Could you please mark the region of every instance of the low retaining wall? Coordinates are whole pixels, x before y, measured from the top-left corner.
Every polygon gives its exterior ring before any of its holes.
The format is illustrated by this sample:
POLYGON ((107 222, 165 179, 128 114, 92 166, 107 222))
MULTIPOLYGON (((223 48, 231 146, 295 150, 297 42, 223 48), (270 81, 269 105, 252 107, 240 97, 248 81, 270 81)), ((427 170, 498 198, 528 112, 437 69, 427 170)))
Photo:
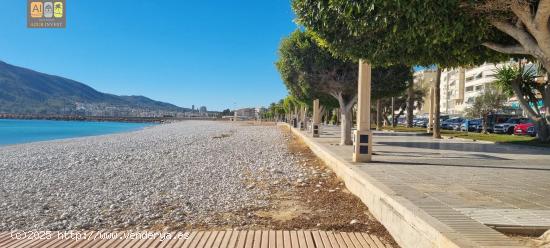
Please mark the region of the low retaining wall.
POLYGON ((344 182, 347 188, 355 195, 360 198, 377 220, 383 224, 399 245, 403 247, 412 247, 416 248, 425 247, 478 247, 451 229, 447 226, 428 214, 405 198, 400 196, 386 186, 359 169, 352 163, 339 158, 329 150, 316 143, 309 137, 305 135, 301 132, 285 124, 292 132, 303 140, 315 154, 327 164, 344 182))

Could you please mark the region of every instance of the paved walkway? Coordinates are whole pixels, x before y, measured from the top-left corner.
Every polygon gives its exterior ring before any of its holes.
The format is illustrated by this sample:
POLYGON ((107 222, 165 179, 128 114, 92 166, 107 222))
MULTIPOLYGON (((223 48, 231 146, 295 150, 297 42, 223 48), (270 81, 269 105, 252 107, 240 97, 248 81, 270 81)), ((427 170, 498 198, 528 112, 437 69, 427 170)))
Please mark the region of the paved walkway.
MULTIPOLYGON (((373 139, 374 161, 370 163, 352 164, 358 169, 406 199, 454 231, 471 240, 473 244, 493 246, 514 244, 503 235, 486 226, 509 231, 529 231, 539 232, 550 228, 550 149, 502 145, 460 140, 435 140, 428 136, 419 136, 412 133, 403 133, 377 132, 373 139)), ((307 133, 301 132, 322 149, 329 150, 331 155, 351 164, 352 146, 338 146, 339 138, 339 128, 330 126, 323 126, 320 138, 311 138, 307 133)))
POLYGON ((149 239, 147 235, 130 237, 128 233, 112 233, 90 232, 76 240, 76 235, 71 236, 66 233, 52 233, 52 237, 62 237, 60 238, 46 238, 42 239, 36 238, 23 238, 17 239, 15 233, 0 233, 0 247, 6 248, 27 247, 38 247, 42 248, 49 247, 103 247, 108 248, 115 247, 136 248, 140 247, 155 248, 253 248, 371 248, 390 248, 391 246, 384 244, 375 236, 366 233, 344 232, 304 231, 275 231, 271 230, 237 231, 227 230, 229 231, 200 231, 173 233, 165 233, 155 236, 151 233, 149 239))

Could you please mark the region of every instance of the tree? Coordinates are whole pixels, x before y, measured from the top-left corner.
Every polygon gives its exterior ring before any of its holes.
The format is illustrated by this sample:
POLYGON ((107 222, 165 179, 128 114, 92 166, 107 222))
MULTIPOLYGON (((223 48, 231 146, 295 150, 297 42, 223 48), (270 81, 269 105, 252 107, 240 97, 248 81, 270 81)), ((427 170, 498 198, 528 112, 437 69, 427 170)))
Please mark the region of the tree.
MULTIPOLYGON (((311 33, 298 30, 282 41, 279 50, 279 59, 276 64, 281 76, 291 95, 310 100, 320 98, 322 103, 330 103, 329 96, 336 100, 340 108, 341 120, 341 145, 352 145, 351 135, 352 115, 351 111, 357 99, 357 82, 358 67, 356 61, 335 56, 329 51, 320 45, 311 33)), ((387 67, 380 66, 373 69, 373 80, 372 89, 374 97, 384 97, 402 91, 406 88, 406 81, 411 79, 411 68, 401 65, 395 65, 387 67)))
MULTIPOLYGON (((409 101, 412 100, 411 106, 413 110, 422 108, 424 97, 426 93, 421 89, 417 89, 413 91, 412 98, 408 97, 411 95, 409 91, 411 89, 407 87, 407 91, 402 93, 394 98, 394 105, 398 113, 394 115, 391 122, 393 125, 397 125, 396 121, 404 114, 409 111, 409 101)), ((386 117, 392 115, 391 104, 391 98, 386 98, 382 100, 382 105, 386 107, 386 111, 384 111, 383 115, 388 123, 390 123, 390 120, 386 117)))
POLYGON ((507 99, 506 95, 500 91, 490 85, 486 85, 483 93, 475 98, 474 102, 472 106, 466 110, 466 115, 471 118, 481 118, 483 119, 482 123, 483 127, 482 132, 487 135, 488 119, 488 115, 491 113, 496 113, 503 108, 504 103, 507 99))
MULTIPOLYGON (((436 64, 440 75, 441 68, 480 64, 486 61, 502 60, 505 56, 489 49, 482 45, 485 37, 495 33, 492 29, 487 28, 486 23, 464 11, 456 0, 368 0, 358 1, 336 0, 329 1, 307 0, 293 0, 293 8, 297 15, 297 21, 315 34, 316 38, 338 56, 357 59, 365 59, 373 64, 395 64, 418 65, 427 66, 436 64)), ((435 122, 439 122, 439 94, 440 76, 434 81, 436 112, 435 122)), ((440 138, 438 124, 434 128, 434 137, 440 138)))
POLYGON ((526 64, 521 62, 517 64, 509 66, 505 66, 498 68, 495 75, 497 79, 495 83, 509 96, 515 95, 523 110, 531 120, 535 122, 537 126, 537 131, 538 139, 543 142, 550 142, 550 118, 548 102, 550 95, 550 85, 548 81, 543 79, 537 71, 541 71, 542 67, 536 70, 534 64, 526 64), (547 109, 546 113, 542 112, 539 106, 539 102, 542 99, 545 104, 547 109))
POLYGON ((342 121, 341 136, 341 145, 348 145, 352 143, 351 138, 351 110, 357 99, 357 90, 356 86, 358 69, 355 63, 350 60, 346 60, 335 58, 326 50, 321 48, 311 36, 310 34, 297 30, 282 41, 279 50, 279 58, 276 65, 289 92, 293 96, 311 101, 317 98, 322 98, 326 99, 327 94, 335 98, 338 102, 340 109, 342 121))

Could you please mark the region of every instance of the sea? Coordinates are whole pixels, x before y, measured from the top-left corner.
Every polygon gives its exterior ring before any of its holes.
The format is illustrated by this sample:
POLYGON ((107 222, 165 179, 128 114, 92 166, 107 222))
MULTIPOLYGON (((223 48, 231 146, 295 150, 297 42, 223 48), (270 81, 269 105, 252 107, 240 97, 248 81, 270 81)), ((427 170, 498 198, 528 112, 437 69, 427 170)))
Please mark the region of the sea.
POLYGON ((0 119, 0 146, 42 141, 70 138, 90 136, 100 135, 133 131, 142 129, 146 127, 156 125, 153 123, 137 123, 115 122, 74 121, 37 120, 0 119))

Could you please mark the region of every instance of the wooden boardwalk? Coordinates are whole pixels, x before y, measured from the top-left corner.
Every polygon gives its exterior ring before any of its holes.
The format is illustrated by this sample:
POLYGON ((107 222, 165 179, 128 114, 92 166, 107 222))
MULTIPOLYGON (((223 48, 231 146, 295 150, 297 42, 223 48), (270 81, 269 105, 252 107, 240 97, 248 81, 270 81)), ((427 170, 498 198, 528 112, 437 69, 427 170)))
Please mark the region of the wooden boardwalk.
POLYGON ((49 234, 42 233, 41 238, 30 233, 0 233, 0 248, 20 248, 35 247, 45 248, 66 247, 83 248, 94 247, 109 248, 113 247, 136 248, 157 248, 265 248, 386 248, 392 247, 375 236, 366 233, 346 232, 304 231, 275 231, 271 230, 239 231, 230 230, 226 231, 202 231, 163 233, 131 233, 118 232, 104 233, 100 232, 74 233, 63 233, 53 232, 49 234))

